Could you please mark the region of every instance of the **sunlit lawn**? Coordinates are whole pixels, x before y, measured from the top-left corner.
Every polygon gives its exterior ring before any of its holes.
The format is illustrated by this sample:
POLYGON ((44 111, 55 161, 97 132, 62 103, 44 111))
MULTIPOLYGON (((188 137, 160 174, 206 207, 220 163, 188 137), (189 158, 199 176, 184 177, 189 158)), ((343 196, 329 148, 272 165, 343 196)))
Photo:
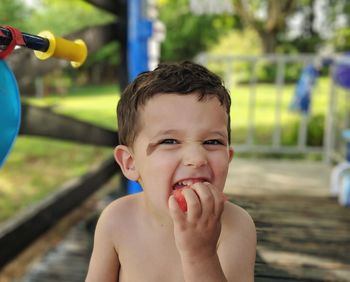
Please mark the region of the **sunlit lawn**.
MULTIPOLYGON (((94 165, 98 164, 112 154, 112 148, 96 147, 73 143, 35 137, 19 136, 4 166, 0 171, 0 221, 7 219, 15 213, 25 208, 42 199, 55 190, 66 181, 74 177, 80 176, 86 172, 94 165)), ((115 86, 109 86, 107 87, 100 87, 81 89, 65 96, 54 96, 45 98, 29 99, 31 103, 41 106, 48 106, 53 107, 55 111, 75 117, 79 119, 91 122, 115 130, 116 124, 115 108, 118 98, 119 89, 115 86)))
MULTIPOLYGON (((292 130, 294 130, 301 118, 300 113, 294 112, 289 109, 295 89, 295 84, 286 84, 281 94, 272 84, 259 84, 252 94, 252 89, 248 86, 237 86, 231 89, 232 106, 231 109, 231 117, 232 137, 233 143, 243 143, 246 141, 247 129, 249 125, 249 119, 252 115, 255 133, 256 144, 271 144, 273 131, 277 120, 280 120, 282 131, 282 144, 288 145, 295 144, 296 140, 291 138, 292 130), (248 111, 251 100, 251 94, 255 96, 255 107, 252 114, 248 111), (281 107, 280 118, 276 112, 277 100, 279 94, 281 107)), ((320 79, 314 90, 311 109, 311 116, 322 115, 327 111, 327 105, 329 89, 329 81, 326 79, 320 79)))
POLYGON ((119 99, 119 88, 115 85, 111 85, 107 86, 101 86, 85 87, 62 96, 55 95, 50 97, 29 99, 29 102, 34 105, 41 106, 46 106, 53 107, 55 112, 71 116, 84 121, 90 122, 109 129, 116 129, 116 106, 119 99))
MULTIPOLYGON (((83 174, 88 171, 91 166, 99 163, 112 153, 112 149, 89 146, 40 138, 19 136, 11 153, 0 173, 0 222, 33 203, 41 200, 67 180, 83 174)), ((63 96, 53 96, 41 98, 30 98, 29 102, 36 105, 53 107, 54 111, 96 124, 106 128, 116 129, 116 116, 115 111, 117 102, 119 98, 119 90, 117 86, 101 86, 79 89, 63 96)), ((276 90, 271 84, 260 84, 256 90, 256 106, 254 114, 257 142, 265 144, 270 142, 275 116, 276 90)), ((235 86, 231 91, 232 101, 231 116, 233 133, 232 137, 234 143, 244 142, 246 137, 248 120, 249 86, 235 86)), ((287 111, 294 91, 294 85, 287 85, 283 91, 281 120, 283 129, 284 143, 291 144, 289 131, 300 118, 299 114, 287 111)), ((324 113, 326 109, 327 95, 329 89, 327 80, 321 78, 315 91, 313 106, 313 113, 320 114, 324 113)))

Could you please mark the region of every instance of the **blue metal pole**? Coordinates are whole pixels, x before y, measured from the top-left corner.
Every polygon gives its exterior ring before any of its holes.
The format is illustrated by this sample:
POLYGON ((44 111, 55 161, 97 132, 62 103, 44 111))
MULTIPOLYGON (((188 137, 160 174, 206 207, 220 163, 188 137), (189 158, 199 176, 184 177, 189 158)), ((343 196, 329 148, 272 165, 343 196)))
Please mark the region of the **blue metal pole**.
MULTIPOLYGON (((127 54, 128 74, 128 79, 130 83, 133 80, 142 72, 149 70, 148 61, 148 40, 152 35, 152 22, 146 18, 146 14, 147 0, 127 0, 128 6, 128 16, 127 14, 128 22, 127 42, 128 50, 127 54)), ((127 188, 128 194, 133 194, 142 191, 141 186, 136 182, 132 181, 128 181, 127 188)))

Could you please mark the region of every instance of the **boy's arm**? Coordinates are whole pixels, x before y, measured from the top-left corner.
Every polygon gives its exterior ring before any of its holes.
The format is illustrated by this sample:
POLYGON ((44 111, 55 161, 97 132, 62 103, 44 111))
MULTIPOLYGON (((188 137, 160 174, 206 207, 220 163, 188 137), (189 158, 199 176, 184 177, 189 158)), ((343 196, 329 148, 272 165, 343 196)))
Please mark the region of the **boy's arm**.
POLYGON ((193 190, 187 189, 185 196, 188 207, 188 213, 182 213, 177 204, 174 197, 170 197, 169 202, 170 213, 174 222, 174 232, 176 244, 181 257, 184 276, 186 282, 195 281, 201 281, 206 282, 213 281, 217 282, 222 281, 254 281, 254 268, 256 239, 254 224, 247 213, 242 213, 240 209, 234 210, 231 204, 225 204, 225 198, 223 194, 215 189, 211 184, 198 183, 193 186, 193 190), (225 223, 225 232, 221 233, 221 222, 225 223), (227 206, 228 211, 226 211, 221 219, 224 206, 227 206), (248 226, 242 227, 242 221, 248 226), (246 230, 240 230, 241 227, 246 230))
MULTIPOLYGON (((233 217, 239 218, 237 222, 221 233, 217 253, 210 257, 198 259, 194 261, 182 259, 184 273, 187 273, 188 281, 225 281, 232 282, 236 281, 243 282, 254 282, 254 273, 256 254, 256 231, 254 223, 249 214, 242 209, 236 206, 233 216, 230 212, 226 213, 223 220, 232 220, 233 217), (190 280, 188 274, 193 275, 190 280), (237 211, 239 214, 237 217, 237 211)), ((225 209, 231 209, 233 205, 227 204, 225 209)))
POLYGON ((119 266, 120 267, 118 256, 114 247, 112 239, 113 238, 112 233, 113 224, 109 218, 108 214, 104 211, 101 215, 96 226, 93 250, 86 279, 85 282, 112 281, 118 281, 119 266))
POLYGON ((224 273, 222 268, 217 254, 214 255, 196 259, 194 258, 188 258, 182 257, 182 263, 185 281, 194 281, 209 282, 213 281, 218 282, 223 282, 232 281, 227 279, 224 273))
POLYGON ((254 271, 256 255, 256 242, 257 242, 255 225, 251 217, 246 211, 239 207, 227 202, 222 220, 227 226, 227 227, 220 238, 220 245, 218 251, 222 268, 223 268, 228 281, 254 281, 254 271))

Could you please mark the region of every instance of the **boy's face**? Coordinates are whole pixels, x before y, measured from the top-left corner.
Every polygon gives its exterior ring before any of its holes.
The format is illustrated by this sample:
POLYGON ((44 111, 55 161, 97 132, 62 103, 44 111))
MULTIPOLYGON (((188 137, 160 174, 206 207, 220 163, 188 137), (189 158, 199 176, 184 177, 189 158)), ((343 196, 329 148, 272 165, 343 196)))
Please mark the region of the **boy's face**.
POLYGON ((131 153, 134 169, 146 195, 146 199, 154 206, 161 209, 167 208, 168 199, 175 187, 188 183, 208 181, 221 191, 223 191, 229 165, 233 155, 233 150, 229 147, 227 127, 228 117, 224 108, 215 97, 199 102, 196 94, 187 95, 167 94, 153 96, 140 110, 139 120, 140 124, 140 130, 135 140, 131 153))

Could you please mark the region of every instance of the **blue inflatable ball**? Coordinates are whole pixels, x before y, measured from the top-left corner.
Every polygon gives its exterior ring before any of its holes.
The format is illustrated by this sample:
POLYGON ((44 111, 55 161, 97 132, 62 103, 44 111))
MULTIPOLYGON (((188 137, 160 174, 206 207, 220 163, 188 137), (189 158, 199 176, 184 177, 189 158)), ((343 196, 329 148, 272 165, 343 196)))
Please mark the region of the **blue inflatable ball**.
POLYGON ((0 167, 3 165, 14 143, 18 133, 20 125, 21 113, 21 109, 19 93, 15 77, 10 69, 7 65, 5 61, 0 60, 0 167))

